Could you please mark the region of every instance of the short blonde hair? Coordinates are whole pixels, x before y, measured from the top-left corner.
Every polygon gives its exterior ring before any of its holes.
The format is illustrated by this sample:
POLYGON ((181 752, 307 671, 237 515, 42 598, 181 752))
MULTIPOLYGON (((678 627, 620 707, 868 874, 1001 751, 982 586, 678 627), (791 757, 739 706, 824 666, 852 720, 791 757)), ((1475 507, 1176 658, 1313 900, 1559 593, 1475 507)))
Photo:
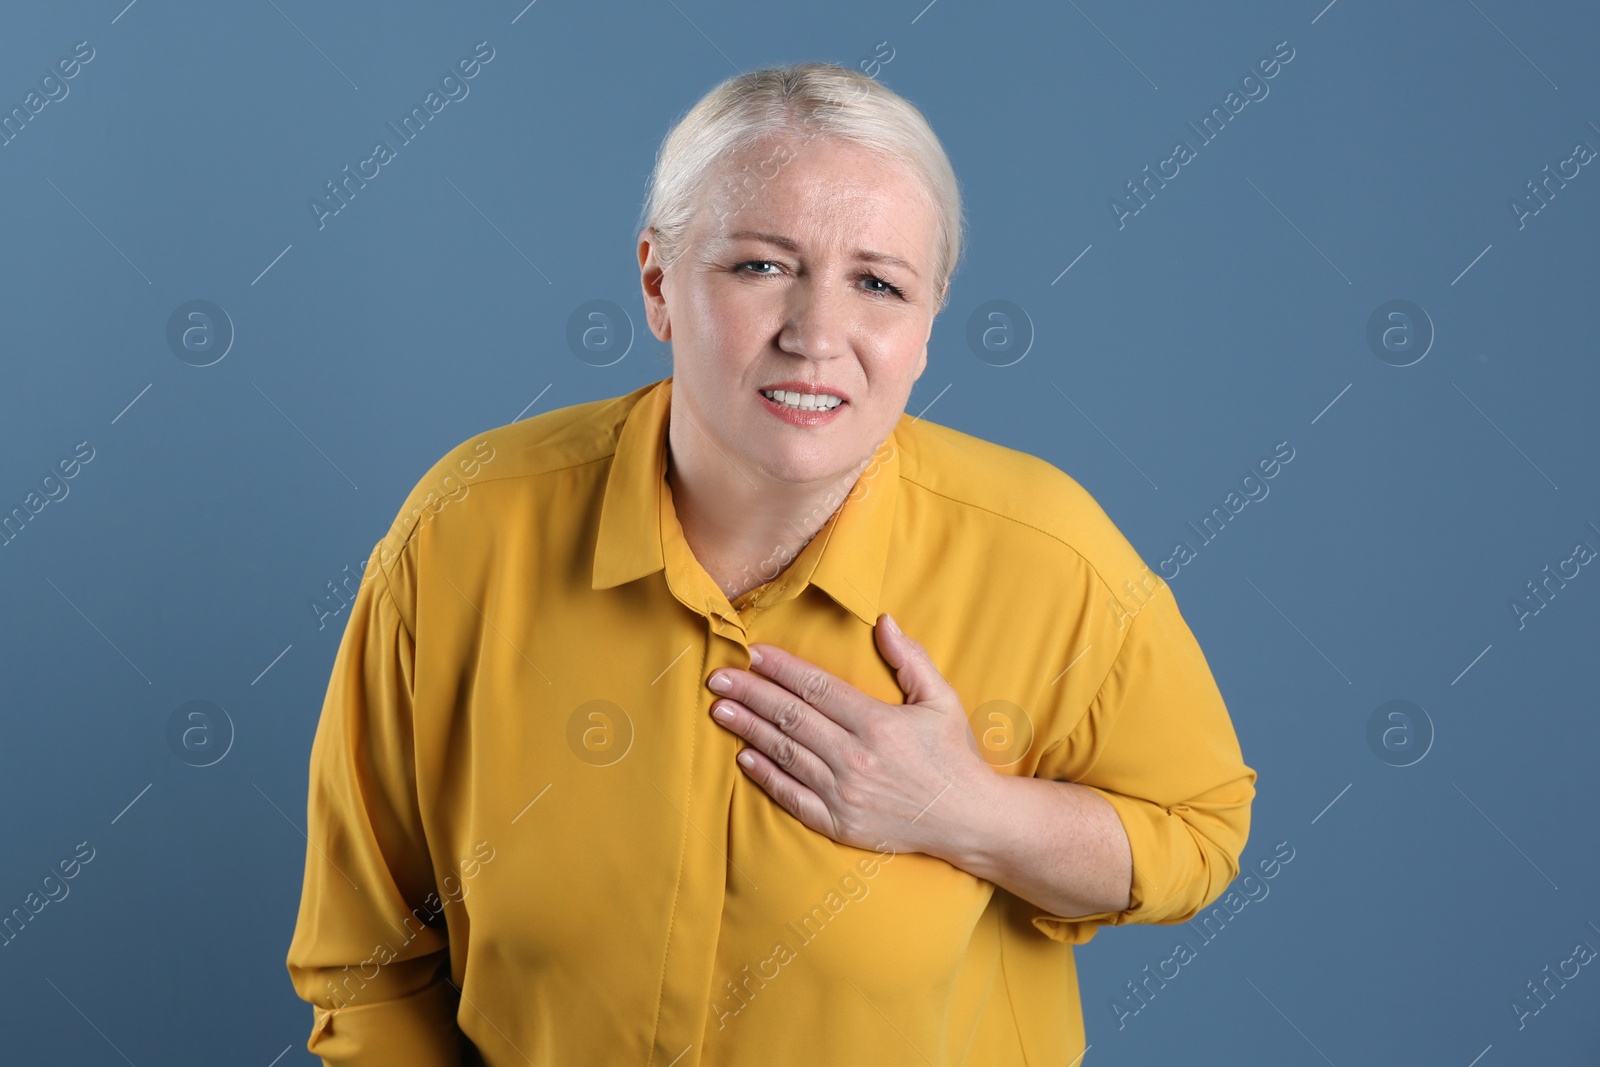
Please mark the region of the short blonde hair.
MULTIPOLYGON (((715 169, 727 159, 775 134, 803 133, 805 141, 822 135, 879 153, 906 167, 924 187, 936 212, 934 283, 938 313, 948 301, 950 280, 959 262, 964 242, 965 224, 958 181, 939 140, 918 108, 865 73, 829 63, 810 62, 784 67, 766 67, 729 78, 710 91, 678 120, 660 145, 637 230, 654 229, 661 263, 669 267, 683 252, 684 239, 715 169)), ((761 180, 753 171, 746 181, 761 180)))

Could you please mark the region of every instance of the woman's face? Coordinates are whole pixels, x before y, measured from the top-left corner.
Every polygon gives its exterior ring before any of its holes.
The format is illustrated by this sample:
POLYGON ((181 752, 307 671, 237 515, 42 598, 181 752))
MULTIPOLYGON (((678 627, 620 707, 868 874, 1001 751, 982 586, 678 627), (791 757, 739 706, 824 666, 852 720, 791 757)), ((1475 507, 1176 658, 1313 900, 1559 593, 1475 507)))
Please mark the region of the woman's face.
POLYGON ((755 147, 726 164, 708 185, 678 261, 662 272, 650 230, 641 235, 640 256, 649 322, 656 337, 672 344, 674 411, 683 405, 692 423, 749 476, 793 483, 832 483, 864 465, 903 414, 913 384, 925 369, 937 295, 933 283, 936 212, 918 181, 900 166, 851 144, 821 139, 804 142, 792 135, 755 147), (830 413, 781 409, 762 394, 777 384, 790 391, 829 394, 845 401, 830 413))

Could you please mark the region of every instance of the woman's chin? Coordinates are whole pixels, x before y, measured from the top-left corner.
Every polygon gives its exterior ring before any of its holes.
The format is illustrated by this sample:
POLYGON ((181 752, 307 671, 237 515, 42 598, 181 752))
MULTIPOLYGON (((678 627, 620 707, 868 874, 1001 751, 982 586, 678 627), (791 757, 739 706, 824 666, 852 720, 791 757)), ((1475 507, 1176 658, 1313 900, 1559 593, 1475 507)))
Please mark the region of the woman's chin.
POLYGON ((838 454, 819 455, 811 449, 793 451, 777 449, 764 456, 759 466, 771 479, 797 486, 824 486, 843 479, 860 466, 855 457, 838 454))

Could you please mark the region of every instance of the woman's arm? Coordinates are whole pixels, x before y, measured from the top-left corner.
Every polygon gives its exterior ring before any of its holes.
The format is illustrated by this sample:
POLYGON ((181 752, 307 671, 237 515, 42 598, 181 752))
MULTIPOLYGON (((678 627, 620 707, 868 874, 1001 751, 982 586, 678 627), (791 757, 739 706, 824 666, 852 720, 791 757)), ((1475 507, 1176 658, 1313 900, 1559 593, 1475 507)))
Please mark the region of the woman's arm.
POLYGON ((377 553, 389 547, 381 541, 357 593, 335 662, 310 753, 306 863, 298 918, 285 962, 296 993, 313 1007, 313 1022, 306 1048, 330 1067, 360 1067, 402 1063, 419 1067, 460 1067, 462 1034, 455 1021, 460 995, 450 981, 447 917, 437 891, 414 789, 412 735, 414 644, 377 553))
POLYGON ((1233 724, 1212 672, 1169 587, 1161 585, 1127 626, 1116 658, 1085 709, 1062 708, 1069 731, 1043 749, 1032 779, 1017 779, 1001 789, 1024 799, 1003 801, 988 812, 986 830, 998 839, 980 846, 978 863, 992 865, 999 883, 1016 882, 1020 895, 1042 909, 1031 918, 1037 929, 1056 940, 1081 944, 1101 925, 1184 922, 1216 901, 1236 875, 1249 831, 1256 772, 1244 762, 1233 724), (1128 863, 1112 862, 1126 842, 1128 863), (1107 808, 1123 835, 1113 830, 1107 808))
POLYGON ((1125 911, 1129 906, 1132 876, 1131 847, 1122 822, 1113 806, 1094 790, 1074 783, 994 773, 992 792, 963 798, 958 795, 944 798, 961 810, 952 822, 952 833, 933 854, 959 868, 996 884, 1056 916, 1072 917, 1125 911))

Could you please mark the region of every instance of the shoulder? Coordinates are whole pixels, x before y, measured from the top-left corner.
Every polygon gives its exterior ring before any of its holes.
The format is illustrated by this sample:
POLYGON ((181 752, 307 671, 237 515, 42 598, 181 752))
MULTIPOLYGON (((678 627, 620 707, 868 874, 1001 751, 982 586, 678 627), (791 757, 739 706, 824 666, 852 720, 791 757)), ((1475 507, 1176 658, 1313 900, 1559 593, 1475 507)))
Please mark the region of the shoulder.
POLYGON ((1136 580, 1150 569, 1097 500, 1074 477, 1040 457, 934 423, 903 417, 894 432, 902 450, 901 471, 903 490, 924 496, 929 507, 1004 539, 1009 550, 1024 550, 1028 564, 1052 566, 1086 566, 1111 590, 1120 589, 1124 580, 1136 580))
POLYGON ((420 530, 470 496, 499 488, 534 485, 560 472, 592 466, 610 458, 616 451, 618 438, 629 411, 656 383, 647 384, 625 394, 558 408, 486 430, 456 444, 436 460, 411 488, 378 547, 385 570, 413 543, 420 530))

